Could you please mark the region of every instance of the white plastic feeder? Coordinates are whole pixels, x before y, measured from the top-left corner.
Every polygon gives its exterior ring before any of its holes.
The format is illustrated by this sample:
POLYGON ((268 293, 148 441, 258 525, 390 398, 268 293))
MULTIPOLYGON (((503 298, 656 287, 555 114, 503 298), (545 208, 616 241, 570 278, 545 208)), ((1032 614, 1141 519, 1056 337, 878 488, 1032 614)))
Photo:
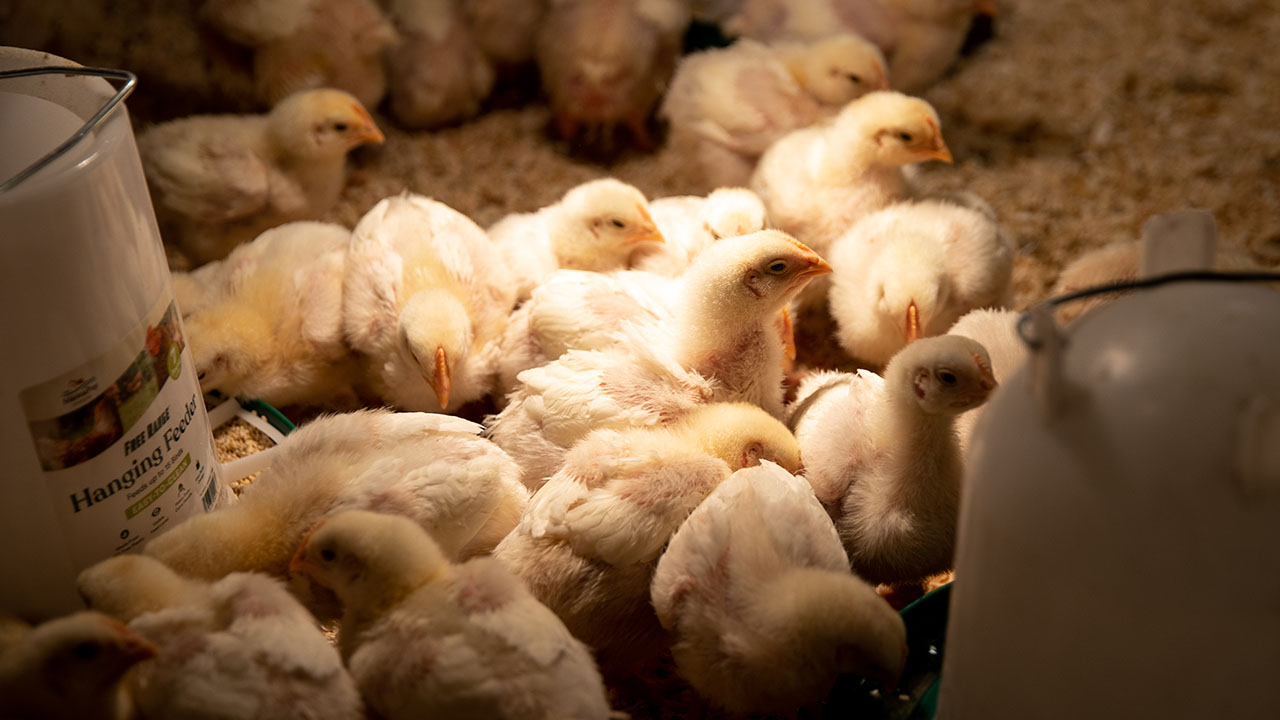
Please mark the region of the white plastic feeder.
MULTIPOLYGON (((1280 377, 1280 293, 1264 285, 1214 281, 1164 283, 1119 298, 1060 330, 1046 307, 1026 329, 1035 341, 1028 362, 997 390, 975 432, 965 480, 938 717, 953 720, 1136 718, 1184 719, 1280 717, 1280 377)), ((1153 218, 1146 228, 1144 271, 1148 275, 1210 267, 1214 238, 1213 219, 1205 213, 1187 212, 1153 218)))

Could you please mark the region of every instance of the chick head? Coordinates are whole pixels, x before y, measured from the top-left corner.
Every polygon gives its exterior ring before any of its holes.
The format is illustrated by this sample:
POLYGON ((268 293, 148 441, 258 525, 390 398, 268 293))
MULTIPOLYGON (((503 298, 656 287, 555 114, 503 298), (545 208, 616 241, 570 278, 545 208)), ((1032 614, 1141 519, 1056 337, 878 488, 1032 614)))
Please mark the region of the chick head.
POLYGON ((737 236, 759 231, 765 228, 767 213, 763 203, 755 193, 745 188, 718 188, 708 195, 702 210, 704 226, 711 236, 717 239, 737 236))
POLYGON ((763 459, 776 463, 792 473, 800 471, 800 450, 794 435, 779 421, 759 407, 746 403, 711 403, 698 408, 683 418, 679 431, 685 433, 705 452, 721 459, 733 470, 759 465, 763 459))
POLYGON ((99 697, 111 690, 131 667, 156 655, 157 647, 119 621, 97 612, 85 611, 50 620, 34 628, 24 641, 27 658, 40 672, 40 677, 54 679, 61 694, 74 698, 99 697))
POLYGON ((741 236, 722 239, 699 254, 684 275, 684 284, 689 290, 702 296, 715 307, 716 320, 721 321, 737 316, 746 319, 770 317, 813 278, 832 272, 832 267, 815 252, 786 233, 775 230, 763 230, 741 236))
POLYGON ((302 541, 290 563, 290 572, 301 574, 336 593, 344 606, 369 609, 389 607, 420 587, 449 572, 449 563, 436 543, 421 527, 403 516, 381 514, 360 510, 351 510, 335 514, 319 522, 302 541))
POLYGON ((323 88, 293 93, 277 103, 268 116, 269 133, 278 147, 293 157, 318 160, 340 158, 353 148, 366 143, 382 143, 385 137, 362 104, 353 96, 343 91, 329 88, 323 88))
POLYGON ((646 197, 634 187, 610 177, 581 184, 567 192, 559 206, 559 220, 551 229, 552 246, 561 268, 602 271, 624 268, 633 251, 664 242, 664 238, 650 214, 646 197))
POLYGON ((853 33, 843 33, 814 41, 803 55, 800 83, 809 94, 824 104, 839 106, 873 91, 888 89, 887 64, 881 51, 872 43, 853 33))
POLYGON ((229 395, 236 395, 244 383, 269 362, 274 342, 273 327, 252 304, 235 302, 211 307, 187 317, 184 323, 198 380, 203 392, 220 390, 229 395))
POLYGON ((111 557, 81 571, 77 578, 77 589, 81 597, 90 608, 127 622, 142 614, 182 604, 189 595, 199 592, 193 588, 199 583, 182 577, 158 560, 144 555, 131 554, 111 557))
POLYGON ((953 158, 943 139, 938 116, 932 106, 924 100, 893 91, 875 91, 867 94, 851 102, 843 108, 831 126, 832 146, 838 154, 864 156, 874 164, 884 166, 898 166, 932 160, 950 163, 953 158))
POLYGON ((442 410, 448 407, 456 369, 467 357, 473 336, 473 331, 469 315, 457 297, 445 290, 433 288, 413 293, 401 310, 398 322, 402 351, 408 355, 408 360, 419 368, 423 378, 432 389, 442 410))
POLYGON ((897 392, 908 393, 926 413, 938 415, 955 415, 983 404, 997 385, 986 347, 974 340, 961 336, 942 335, 919 340, 906 346, 891 359, 885 369, 886 384, 897 392))
POLYGON ((932 237, 926 235, 916 236, 901 235, 892 239, 889 245, 877 256, 867 274, 874 281, 876 311, 882 323, 897 327, 902 333, 905 345, 925 335, 932 319, 945 304, 950 290, 945 260, 932 237))

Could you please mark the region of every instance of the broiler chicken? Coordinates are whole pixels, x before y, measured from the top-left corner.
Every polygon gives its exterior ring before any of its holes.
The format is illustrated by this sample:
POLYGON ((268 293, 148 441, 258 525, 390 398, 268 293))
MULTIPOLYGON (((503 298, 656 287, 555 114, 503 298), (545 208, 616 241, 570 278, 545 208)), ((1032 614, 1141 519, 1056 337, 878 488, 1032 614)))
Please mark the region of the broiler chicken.
POLYGON ((833 268, 827 305, 838 326, 837 336, 846 353, 865 366, 880 368, 900 349, 917 338, 942 334, 962 315, 972 309, 1006 307, 1011 301, 1011 284, 1015 247, 1012 239, 987 213, 950 202, 931 200, 892 204, 859 220, 832 244, 829 255, 833 268))
POLYGON ((906 649, 904 622, 871 585, 849 572, 849 563, 833 525, 806 481, 768 461, 738 471, 714 489, 690 515, 671 539, 654 572, 651 595, 658 618, 673 637, 673 654, 679 673, 704 697, 735 714, 784 713, 825 700, 841 672, 870 677, 886 691, 894 690, 905 665, 906 649))
POLYGON ((294 405, 348 409, 359 406, 357 386, 351 381, 359 374, 355 358, 342 335, 342 287, 350 230, 339 225, 297 221, 268 230, 250 243, 237 247, 227 259, 209 265, 219 272, 215 278, 206 278, 209 296, 183 319, 201 389, 257 399, 279 407, 294 405))
POLYGON ((457 0, 388 0, 388 14, 397 29, 398 39, 385 55, 389 81, 389 110, 398 123, 408 128, 429 129, 474 117, 493 88, 495 73, 488 59, 474 39, 457 0))
POLYGON ((522 465, 526 485, 537 486, 556 471, 566 449, 593 429, 651 425, 672 421, 700 404, 716 401, 742 401, 756 404, 772 414, 781 416, 784 343, 776 325, 782 307, 811 279, 831 271, 829 265, 809 249, 782 232, 768 230, 718 241, 701 253, 681 278, 673 319, 654 328, 623 327, 624 336, 607 349, 591 351, 571 350, 547 365, 522 372, 518 377, 520 384, 501 413, 486 420, 491 438, 522 465))
POLYGON ((887 365, 883 378, 865 370, 853 375, 828 371, 813 374, 800 385, 787 422, 795 432, 805 462, 804 475, 834 521, 854 572, 869 582, 897 584, 918 581, 951 568, 963 462, 954 433, 955 416, 984 403, 996 383, 986 349, 969 338, 948 335, 918 340, 902 349, 887 365))
POLYGON ((678 196, 659 198, 650 203, 652 215, 665 240, 664 244, 649 248, 637 254, 631 263, 635 269, 672 277, 680 275, 698 254, 712 243, 722 238, 747 234, 765 229, 768 216, 760 199, 748 189, 739 187, 719 187, 705 197, 691 196, 678 196))
POLYGON ((383 199, 364 215, 354 230, 347 259, 342 310, 345 336, 351 347, 362 355, 369 383, 383 401, 401 409, 451 413, 468 402, 482 398, 492 388, 496 347, 516 297, 503 259, 479 226, 454 209, 428 198, 408 193, 383 199))
POLYGON ((494 558, 480 558, 452 566, 431 537, 405 518, 349 510, 325 520, 308 533, 290 564, 291 569, 336 592, 344 607, 338 645, 371 710, 386 720, 441 718, 488 720, 605 720, 610 713, 600 676, 585 647, 494 558))
POLYGON ((290 221, 314 219, 327 212, 338 198, 345 183, 346 154, 352 149, 367 142, 381 143, 385 138, 359 100, 344 92, 330 88, 297 93, 282 100, 266 115, 246 116, 220 115, 188 117, 149 127, 138 135, 138 148, 164 240, 180 249, 191 262, 199 264, 225 257, 235 246, 253 239, 264 230, 290 221))
POLYGON ((594 650, 607 675, 623 675, 660 655, 666 641, 649 602, 649 586, 654 566, 665 543, 702 499, 735 470, 767 459, 796 470, 800 460, 795 440, 781 423, 758 408, 743 403, 714 403, 703 407, 668 425, 617 430, 603 429, 591 433, 569 451, 562 469, 535 493, 519 525, 497 548, 494 555, 525 581, 534 596, 551 608, 574 634, 594 650))
POLYGON ((612 178, 601 178, 578 185, 566 192, 560 201, 536 212, 509 215, 488 228, 489 239, 500 249, 512 277, 505 281, 515 286, 517 299, 523 301, 557 269, 605 271, 624 269, 634 253, 664 241, 654 221, 645 196, 637 188, 612 178))
POLYGON ((535 45, 538 29, 548 9, 549 0, 462 0, 461 7, 475 41, 491 62, 500 69, 517 67, 529 63, 534 59, 535 45))

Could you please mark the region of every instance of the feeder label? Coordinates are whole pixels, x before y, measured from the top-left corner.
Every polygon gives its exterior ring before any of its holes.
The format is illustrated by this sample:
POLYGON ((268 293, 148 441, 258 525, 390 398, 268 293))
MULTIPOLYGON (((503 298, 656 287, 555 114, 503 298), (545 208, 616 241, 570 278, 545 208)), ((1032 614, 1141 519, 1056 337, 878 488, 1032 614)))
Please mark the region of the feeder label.
POLYGON ((20 399, 45 482, 78 570, 111 555, 135 550, 154 535, 193 514, 211 510, 220 496, 212 438, 176 304, 167 296, 111 351, 65 374, 22 390, 20 399))

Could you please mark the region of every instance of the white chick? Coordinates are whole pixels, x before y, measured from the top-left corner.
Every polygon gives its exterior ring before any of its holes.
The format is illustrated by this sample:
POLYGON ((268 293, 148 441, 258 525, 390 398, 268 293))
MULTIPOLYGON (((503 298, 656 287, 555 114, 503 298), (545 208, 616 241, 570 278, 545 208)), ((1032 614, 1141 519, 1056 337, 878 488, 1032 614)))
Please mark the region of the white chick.
POLYGON ((500 414, 485 419, 492 439, 522 465, 524 483, 535 488, 556 470, 566 450, 593 429, 651 425, 669 421, 706 402, 741 401, 758 405, 777 417, 782 415, 783 340, 776 325, 781 309, 811 279, 831 271, 828 263, 785 233, 769 230, 718 241, 700 254, 681 277, 673 319, 654 328, 624 327, 625 337, 606 349, 589 351, 571 350, 547 365, 522 372, 517 378, 521 383, 500 414))
POLYGON ((150 127, 138 135, 138 148, 164 238, 197 264, 225 257, 236 245, 253 239, 264 230, 286 222, 318 218, 330 209, 344 188, 347 152, 367 142, 381 143, 385 138, 359 100, 340 90, 323 89, 297 93, 281 101, 266 115, 216 115, 187 117, 150 127))
POLYGON ((346 408, 358 407, 357 391, 351 380, 358 375, 358 366, 342 335, 342 285, 350 230, 339 225, 300 221, 267 230, 252 242, 239 247, 215 267, 234 278, 219 278, 217 291, 183 319, 201 389, 206 393, 217 389, 226 395, 256 398, 276 406, 303 405, 346 408))
MULTIPOLYGON (((965 314, 948 330, 948 334, 968 337, 980 343, 988 352, 993 376, 997 383, 1002 383, 1023 364, 1028 354, 1028 348, 1017 333, 1017 323, 1022 314, 1012 310, 1002 309, 976 309, 965 314)), ((984 404, 958 415, 956 422, 957 439, 962 457, 967 458, 974 426, 985 411, 986 405, 984 404)))
POLYGON ((332 87, 349 92, 368 108, 377 106, 386 92, 387 82, 382 53, 396 40, 395 31, 373 0, 205 0, 199 11, 199 19, 233 42, 252 49, 254 82, 259 101, 269 105, 295 92, 323 87, 332 87))
POLYGON ((986 349, 969 338, 948 335, 921 339, 905 347, 888 364, 883 378, 865 370, 854 374, 820 371, 801 383, 787 424, 795 431, 805 465, 804 475, 833 518, 854 572, 871 583, 905 583, 943 572, 952 566, 962 462, 954 431, 955 416, 984 402, 996 384, 986 349))
POLYGON ((889 77, 885 58, 875 44, 854 33, 839 33, 809 41, 784 41, 773 43, 772 49, 785 65, 803 89, 820 104, 824 115, 833 114, 849 102, 869 92, 889 89, 889 77))
POLYGON ((308 534, 291 563, 292 569, 335 591, 344 607, 338 645, 371 710, 386 720, 433 717, 486 720, 604 720, 610 713, 601 679, 586 648, 494 558, 478 558, 453 567, 430 536, 404 518, 350 510, 327 519, 308 534))
POLYGON ((664 244, 646 249, 633 259, 632 265, 635 269, 672 277, 680 275, 700 252, 720 238, 747 234, 765 229, 767 222, 766 211, 760 199, 748 189, 739 187, 719 187, 705 197, 691 196, 678 196, 659 198, 650 203, 651 213, 665 240, 664 244))
POLYGON ((500 67, 510 68, 530 63, 534 58, 537 31, 547 11, 549 0, 462 0, 461 7, 475 41, 491 62, 500 67))
POLYGON ((82 595, 93 609, 110 608, 159 650, 154 661, 139 666, 129 685, 141 714, 148 718, 246 720, 257 718, 297 717, 338 720, 357 720, 364 717, 361 698, 336 649, 330 644, 309 612, 288 592, 280 581, 255 573, 233 573, 213 584, 180 577, 161 562, 147 556, 128 555, 111 558, 82 571, 76 583, 82 595))
POLYGON ((594 650, 606 675, 623 675, 650 662, 665 647, 665 638, 649 601, 649 587, 655 563, 665 543, 702 499, 734 470, 769 459, 793 470, 800 464, 797 442, 781 423, 758 408, 742 403, 716 403, 704 406, 673 423, 657 427, 593 431, 569 451, 563 467, 533 497, 519 526, 495 549, 495 555, 526 582, 534 596, 551 608, 574 634, 594 650))
MULTIPOLYGON (((857 219, 909 196, 910 190, 901 168, 905 165, 933 159, 951 163, 952 155, 943 140, 936 111, 924 100, 889 91, 876 91, 851 102, 826 124, 792 132, 770 147, 759 162, 751 181, 751 188, 761 197, 775 226, 791 234, 824 256, 834 241, 857 219)), ((827 283, 817 284, 810 295, 819 298, 827 283)))
POLYGON ((880 368, 899 350, 917 338, 942 334, 963 314, 975 308, 1007 306, 1011 301, 1013 260, 1016 251, 1012 238, 986 213, 953 203, 931 200, 892 204, 857 221, 832 244, 828 256, 833 267, 828 298, 830 311, 838 326, 837 338, 845 351, 864 366, 880 368))
POLYGON ((534 289, 559 268, 601 272, 624 269, 634 253, 664 240, 650 213, 648 201, 637 188, 612 178, 602 178, 583 183, 567 191, 561 200, 536 212, 509 215, 487 229, 489 237, 501 251, 511 276, 504 281, 509 285, 514 284, 518 301, 526 300, 534 289))
POLYGON ((387 52, 386 61, 389 78, 389 109, 398 123, 408 128, 429 129, 467 119, 479 114, 482 103, 493 88, 495 77, 493 67, 474 39, 456 0, 388 0, 388 13, 395 25, 399 38, 387 52))
POLYGON ((383 199, 364 215, 354 230, 349 250, 343 295, 343 320, 347 342, 364 357, 368 381, 385 402, 408 411, 452 412, 468 402, 482 398, 492 388, 496 347, 516 297, 502 257, 479 226, 452 208, 431 199, 408 193, 383 199))
POLYGON ((513 312, 503 335, 498 355, 497 389, 501 404, 518 385, 518 375, 525 370, 545 365, 571 350, 595 350, 607 348, 618 342, 617 332, 626 323, 654 325, 673 316, 674 311, 665 298, 673 293, 674 280, 632 270, 610 274, 572 270, 558 270, 533 290, 532 296, 513 312))
POLYGON ((156 654, 156 647, 117 620, 96 612, 81 612, 47 621, 33 628, 13 618, 0 618, 0 717, 30 720, 58 719, 77 720, 124 720, 132 716, 133 705, 122 681, 130 669, 156 654))
POLYGON ((648 116, 669 84, 691 16, 686 0, 559 0, 553 2, 538 31, 536 55, 544 88, 547 92, 559 135, 574 144, 583 129, 599 134, 601 142, 588 144, 609 146, 615 126, 621 124, 629 130, 635 144, 646 149, 656 146, 647 129, 648 116))
POLYGON ((894 690, 905 666, 906 650, 904 621, 871 585, 849 572, 849 563, 834 527, 806 481, 767 461, 739 471, 714 489, 680 527, 657 563, 650 594, 659 620, 673 635, 673 655, 678 671, 702 696, 735 714, 783 714, 826 699, 841 672, 869 677, 888 691, 894 690))
POLYGON ((308 529, 322 518, 345 509, 366 509, 406 516, 427 530, 453 558, 481 531, 509 491, 504 486, 518 481, 519 469, 495 444, 476 436, 480 426, 452 416, 369 410, 321 417, 296 429, 275 449, 272 463, 241 495, 238 502, 208 514, 194 516, 150 540, 143 551, 185 575, 214 581, 235 571, 254 571, 276 576, 286 575, 290 556, 308 529))

